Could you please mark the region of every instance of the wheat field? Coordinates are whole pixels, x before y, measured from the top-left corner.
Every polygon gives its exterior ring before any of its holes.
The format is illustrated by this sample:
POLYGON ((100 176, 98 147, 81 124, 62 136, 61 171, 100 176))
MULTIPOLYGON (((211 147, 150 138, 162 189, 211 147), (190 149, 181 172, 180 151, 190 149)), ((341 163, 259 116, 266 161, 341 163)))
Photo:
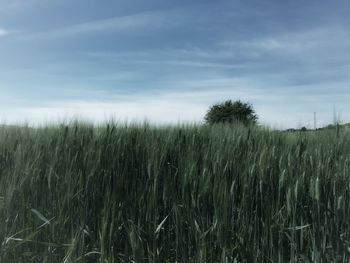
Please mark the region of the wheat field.
POLYGON ((10 263, 33 262, 101 262, 105 263, 120 262, 350 262, 350 153, 349 130, 335 130, 301 133, 284 133, 261 128, 249 128, 225 125, 204 126, 198 125, 155 127, 147 124, 131 125, 111 123, 97 127, 84 123, 75 122, 70 124, 54 125, 37 128, 23 127, 1 127, 0 133, 0 262, 10 263))

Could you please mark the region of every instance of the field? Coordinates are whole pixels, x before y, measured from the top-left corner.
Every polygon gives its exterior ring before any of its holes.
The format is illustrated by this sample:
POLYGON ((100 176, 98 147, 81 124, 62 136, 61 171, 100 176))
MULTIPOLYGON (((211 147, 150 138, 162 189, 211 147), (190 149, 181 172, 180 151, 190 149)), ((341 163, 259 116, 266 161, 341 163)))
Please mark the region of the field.
POLYGON ((97 127, 82 123, 37 128, 23 127, 1 127, 0 135, 0 262, 12 263, 37 262, 185 262, 350 262, 350 131, 332 130, 302 133, 285 133, 259 128, 232 127, 223 125, 203 126, 153 127, 149 125, 120 125, 113 124, 97 127))

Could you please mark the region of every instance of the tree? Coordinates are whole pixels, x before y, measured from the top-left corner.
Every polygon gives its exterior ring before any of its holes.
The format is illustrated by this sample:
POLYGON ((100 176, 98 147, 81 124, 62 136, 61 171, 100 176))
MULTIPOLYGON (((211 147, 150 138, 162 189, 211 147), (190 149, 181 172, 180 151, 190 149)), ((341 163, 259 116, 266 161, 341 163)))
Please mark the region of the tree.
POLYGON ((240 100, 236 101, 228 100, 222 103, 216 104, 210 107, 205 116, 205 121, 207 124, 222 123, 242 123, 245 125, 252 125, 257 123, 258 117, 255 112, 251 104, 242 102, 240 100))

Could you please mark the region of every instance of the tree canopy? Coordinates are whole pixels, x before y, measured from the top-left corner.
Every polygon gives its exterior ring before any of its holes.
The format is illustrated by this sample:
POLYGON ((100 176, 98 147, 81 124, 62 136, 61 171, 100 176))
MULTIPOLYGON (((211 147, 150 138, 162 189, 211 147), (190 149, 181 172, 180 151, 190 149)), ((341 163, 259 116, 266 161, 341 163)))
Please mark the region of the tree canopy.
POLYGON ((207 112, 205 116, 205 121, 207 124, 222 123, 241 123, 245 125, 252 125, 257 123, 258 117, 254 110, 252 105, 249 103, 243 102, 239 100, 236 101, 228 100, 227 101, 211 106, 207 112))

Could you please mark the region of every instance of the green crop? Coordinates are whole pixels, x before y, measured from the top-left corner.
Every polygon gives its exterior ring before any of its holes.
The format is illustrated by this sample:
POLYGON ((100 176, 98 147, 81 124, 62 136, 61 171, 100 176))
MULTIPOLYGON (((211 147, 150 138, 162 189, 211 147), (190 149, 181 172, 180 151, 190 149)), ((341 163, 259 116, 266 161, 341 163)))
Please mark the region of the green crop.
POLYGON ((284 133, 258 128, 249 128, 226 125, 202 126, 153 127, 149 125, 124 125, 111 123, 105 126, 95 127, 89 124, 73 123, 74 124, 31 128, 1 127, 0 135, 0 262, 10 263, 33 262, 99 262, 103 263, 126 262, 350 262, 350 133, 344 131, 324 131, 301 133, 284 133))

